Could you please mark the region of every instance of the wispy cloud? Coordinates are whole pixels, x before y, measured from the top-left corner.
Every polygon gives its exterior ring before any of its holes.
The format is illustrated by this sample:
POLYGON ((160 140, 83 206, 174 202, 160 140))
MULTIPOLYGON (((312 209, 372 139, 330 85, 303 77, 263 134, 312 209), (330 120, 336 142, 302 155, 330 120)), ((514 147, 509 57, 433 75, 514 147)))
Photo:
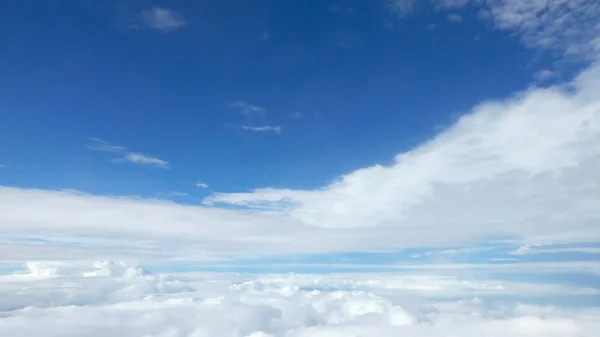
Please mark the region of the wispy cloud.
POLYGON ((266 109, 247 102, 240 101, 236 102, 229 103, 229 107, 237 110, 241 113, 246 116, 264 116, 266 113, 266 109))
POLYGON ((458 23, 463 21, 463 18, 459 15, 455 13, 451 13, 447 15, 447 17, 448 21, 452 23, 458 23))
POLYGON ((107 152, 116 153, 122 153, 126 152, 126 148, 122 146, 112 144, 102 139, 93 137, 90 137, 89 140, 92 141, 92 144, 85 146, 90 150, 107 152))
POLYGON ((182 18, 182 16, 175 11, 170 9, 159 7, 153 7, 152 9, 141 11, 141 18, 144 24, 151 28, 161 32, 166 33, 180 29, 187 25, 187 21, 182 18))
POLYGON ((196 183, 196 187, 199 188, 204 189, 209 187, 209 185, 203 182, 199 181, 196 183))
POLYGON ((171 192, 162 193, 160 194, 166 197, 185 197, 189 195, 188 193, 176 191, 169 191, 171 192))
POLYGON ((556 73, 552 71, 547 69, 543 69, 534 74, 534 78, 539 82, 544 82, 549 80, 557 76, 557 74, 556 73))
POLYGON ((7 166, 0 164, 0 168, 6 168, 7 166))
POLYGON ((551 49, 561 51, 566 54, 587 57, 592 53, 596 53, 600 48, 600 7, 597 0, 568 0, 546 1, 503 0, 491 1, 468 0, 435 0, 438 9, 457 9, 470 4, 480 7, 479 12, 479 17, 492 22, 497 29, 519 34, 524 45, 535 48, 551 49))
POLYGON ((260 37, 260 41, 263 42, 267 41, 270 37, 270 32, 267 30, 263 32, 260 37))
POLYGON ((570 246, 566 245, 558 246, 545 246, 533 244, 526 244, 513 251, 509 253, 512 255, 521 255, 544 254, 569 253, 600 254, 600 247, 578 246, 570 246))
POLYGON ((162 168, 169 168, 169 163, 165 161, 155 157, 151 157, 140 153, 129 153, 124 156, 125 160, 135 164, 142 165, 152 166, 162 168))
POLYGON ((128 151, 126 147, 119 145, 113 144, 105 140, 98 138, 90 137, 89 139, 92 143, 86 146, 90 150, 96 151, 113 153, 121 155, 120 158, 111 160, 114 162, 119 162, 126 161, 138 165, 143 165, 167 169, 171 166, 169 163, 156 157, 151 156, 137 152, 128 151))
POLYGON ((415 9, 415 1, 413 0, 388 0, 387 2, 387 6, 391 11, 396 13, 398 16, 403 17, 408 15, 412 13, 415 9))
POLYGON ((304 117, 304 114, 300 112, 296 112, 292 113, 289 117, 292 119, 299 119, 304 117))
POLYGON ((283 131, 281 126, 268 126, 270 125, 262 126, 254 126, 240 125, 239 128, 246 131, 267 133, 271 132, 279 134, 283 131))

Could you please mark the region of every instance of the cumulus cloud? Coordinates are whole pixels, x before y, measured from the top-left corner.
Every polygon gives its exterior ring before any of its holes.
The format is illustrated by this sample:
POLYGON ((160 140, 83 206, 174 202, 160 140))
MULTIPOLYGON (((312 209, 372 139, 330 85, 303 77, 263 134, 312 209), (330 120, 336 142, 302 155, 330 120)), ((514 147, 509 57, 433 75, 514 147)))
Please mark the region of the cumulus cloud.
POLYGON ((333 276, 329 278, 273 275, 268 276, 196 274, 175 275, 153 274, 122 262, 99 261, 90 265, 30 262, 25 272, 0 276, 0 293, 3 299, 0 305, 0 335, 19 337, 32 336, 125 336, 196 337, 213 336, 230 337, 393 336, 540 336, 595 336, 600 327, 598 308, 566 308, 509 302, 496 302, 472 296, 456 300, 442 300, 431 297, 417 298, 389 291, 417 287, 416 293, 441 293, 453 287, 451 280, 431 280, 423 285, 424 278, 377 282, 382 279, 372 275, 333 276), (380 285, 393 284, 392 290, 380 285), (358 283, 359 288, 347 287, 358 283))
POLYGON ((493 101, 480 104, 435 138, 411 151, 397 155, 393 164, 388 166, 378 165, 358 170, 342 176, 334 183, 317 190, 261 189, 245 193, 218 193, 206 199, 209 204, 224 203, 277 212, 312 226, 338 228, 377 227, 395 231, 399 242, 427 241, 431 244, 440 240, 476 240, 497 236, 536 240, 575 240, 592 241, 600 239, 600 233, 595 225, 600 216, 600 211, 596 206, 600 201, 600 178, 597 174, 600 155, 600 97, 596 94, 600 88, 600 67, 594 64, 569 83, 545 88, 532 88, 503 101, 493 101))
POLYGON ((169 163, 156 157, 151 156, 136 152, 129 152, 126 147, 119 145, 112 144, 102 139, 92 137, 88 139, 92 142, 87 147, 89 150, 113 153, 121 155, 121 157, 113 160, 115 162, 119 162, 126 161, 138 165, 142 165, 156 167, 166 169, 170 167, 169 163))
POLYGON ((154 7, 151 9, 142 11, 140 15, 144 24, 151 28, 161 32, 166 33, 174 31, 182 28, 187 25, 187 21, 183 19, 181 15, 174 10, 160 7, 154 7))

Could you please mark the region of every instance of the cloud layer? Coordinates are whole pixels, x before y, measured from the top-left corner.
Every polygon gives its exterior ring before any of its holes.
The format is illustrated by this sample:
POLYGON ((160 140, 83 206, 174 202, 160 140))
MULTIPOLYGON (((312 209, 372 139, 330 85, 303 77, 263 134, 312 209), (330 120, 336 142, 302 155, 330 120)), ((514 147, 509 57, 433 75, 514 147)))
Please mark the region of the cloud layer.
MULTIPOLYGON (((578 337, 595 336, 600 327, 600 311, 595 308, 564 309, 560 307, 528 305, 515 302, 494 302, 472 296, 501 291, 505 285, 476 282, 466 286, 464 281, 422 276, 388 279, 381 275, 315 276, 270 276, 195 274, 171 275, 153 274, 122 262, 98 261, 92 265, 30 262, 25 272, 0 276, 0 294, 3 300, 0 306, 0 335, 22 337, 34 335, 44 337, 73 336, 107 336, 206 337, 210 336, 231 337, 410 336, 543 336, 578 337), (438 297, 457 292, 468 297, 461 300, 443 300, 438 297)), ((537 291, 548 296, 566 289, 543 287, 537 291)))

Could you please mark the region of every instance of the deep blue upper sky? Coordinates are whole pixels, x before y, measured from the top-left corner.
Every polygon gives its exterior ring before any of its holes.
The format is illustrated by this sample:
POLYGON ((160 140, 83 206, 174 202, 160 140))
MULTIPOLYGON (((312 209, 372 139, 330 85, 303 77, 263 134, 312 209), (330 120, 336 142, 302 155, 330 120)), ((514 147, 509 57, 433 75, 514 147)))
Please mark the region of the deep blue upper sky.
POLYGON ((520 46, 518 39, 492 29, 468 8, 457 11, 463 21, 452 22, 447 11, 424 10, 410 17, 400 18, 386 8, 384 1, 173 1, 149 4, 135 1, 8 1, 0 13, 0 44, 0 160, 0 185, 60 189, 75 189, 92 193, 129 194, 155 196, 174 191, 191 193, 186 201, 195 202, 206 194, 194 186, 199 179, 210 185, 209 191, 238 191, 267 186, 301 189, 318 187, 344 173, 377 163, 387 163, 397 154, 423 142, 480 101, 506 96, 531 84, 533 75, 546 65, 540 55, 520 46), (91 136, 169 162, 170 170, 110 161, 118 156, 113 153, 89 150, 91 136), (186 24, 166 32, 139 20, 139 13, 162 7, 171 9, 186 24), (243 101, 266 109, 266 113, 246 116, 230 104, 243 101), (281 133, 246 130, 240 127, 281 126, 281 133))

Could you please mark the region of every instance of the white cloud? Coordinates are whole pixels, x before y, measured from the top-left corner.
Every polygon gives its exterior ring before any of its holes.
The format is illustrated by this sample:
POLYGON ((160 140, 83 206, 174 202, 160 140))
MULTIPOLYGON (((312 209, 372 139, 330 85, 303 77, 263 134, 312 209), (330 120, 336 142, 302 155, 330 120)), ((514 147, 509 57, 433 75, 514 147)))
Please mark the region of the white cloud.
POLYGON ((528 244, 522 246, 516 250, 510 253, 513 255, 526 255, 537 254, 560 253, 573 253, 596 254, 600 254, 600 247, 560 247, 552 246, 544 248, 542 245, 536 245, 528 244))
POLYGON ((112 144, 102 139, 93 137, 88 138, 92 143, 86 147, 89 149, 95 151, 99 151, 115 153, 122 153, 126 152, 126 148, 122 146, 118 145, 112 144))
POLYGON ((155 167, 168 169, 170 165, 165 161, 155 157, 151 157, 140 153, 129 153, 124 156, 125 160, 138 165, 142 165, 151 166, 155 167))
POLYGON ((394 164, 387 166, 378 165, 358 170, 340 177, 336 182, 317 190, 260 189, 246 193, 216 194, 207 199, 207 203, 226 203, 273 211, 315 227, 346 228, 374 227, 395 232, 397 245, 417 243, 438 245, 443 242, 473 241, 491 237, 510 237, 532 241, 600 241, 600 232, 595 224, 600 220, 600 210, 595 205, 600 203, 599 177, 600 165, 600 88, 600 66, 593 65, 570 83, 546 88, 532 88, 505 100, 481 104, 432 140, 411 151, 397 155, 394 164))
POLYGON ((568 55, 575 55, 579 57, 597 57, 600 45, 600 8, 596 0, 554 0, 550 1, 540 0, 470 0, 435 0, 439 8, 454 9, 462 7, 470 3, 481 7, 480 16, 492 21, 496 28, 516 33, 520 36, 524 44, 529 47, 558 50, 568 55))
POLYGON ((151 9, 142 11, 141 16, 142 20, 145 24, 151 28, 161 32, 165 33, 177 30, 182 28, 187 25, 187 21, 182 18, 180 14, 173 10, 159 7, 154 7, 151 9))
POLYGON ((266 113, 266 109, 262 107, 257 106, 247 102, 239 101, 241 102, 234 102, 229 104, 229 108, 230 107, 237 110, 241 113, 246 116, 264 116, 266 113))
POLYGON ((534 78, 539 82, 544 82, 553 78, 557 76, 557 74, 556 73, 552 71, 547 69, 543 69, 535 73, 534 78))
POLYGON ((7 166, 0 164, 0 168, 6 168, 7 166))
MULTIPOLYGON (((600 96, 600 68, 592 66, 570 83, 542 89, 533 88, 507 100, 482 104, 430 141, 409 152, 399 154, 392 165, 367 167, 340 177, 337 182, 316 190, 287 190, 267 188, 245 193, 215 194, 205 200, 208 204, 226 203, 254 208, 254 211, 180 205, 171 202, 121 197, 101 197, 68 192, 0 187, 0 232, 7 237, 26 237, 35 232, 45 239, 55 239, 67 236, 84 243, 91 238, 126 239, 132 244, 139 241, 153 240, 169 259, 218 258, 249 255, 389 250, 417 247, 461 246, 491 238, 510 238, 515 243, 599 242, 600 234, 597 223, 600 218, 600 175, 600 96)), ((38 247, 13 247, 12 257, 23 259, 43 256, 38 247)), ((130 245, 123 244, 121 254, 129 254, 130 245)), ((102 258, 103 251, 92 251, 92 255, 102 258)), ((136 254, 148 254, 148 250, 135 250, 136 254)), ((57 257, 61 246, 53 248, 57 257)))
POLYGON ((537 295, 579 295, 571 289, 542 285, 538 288, 508 283, 491 283, 422 275, 403 278, 391 275, 350 274, 325 276, 321 275, 262 276, 213 274, 193 274, 175 275, 153 274, 122 262, 100 261, 92 264, 29 262, 25 273, 0 276, 0 335, 15 337, 38 336, 42 337, 77 336, 101 337, 106 336, 204 337, 212 336, 231 337, 404 336, 408 337, 439 336, 539 337, 543 336, 592 337, 600 330, 600 309, 586 307, 572 308, 516 303, 512 301, 496 302, 473 296, 484 293, 512 293, 515 289, 522 292, 533 291, 537 295), (453 295, 462 296, 457 300, 438 300, 453 295))
POLYGON ((263 126, 254 126, 240 125, 241 130, 256 132, 261 132, 266 133, 271 132, 279 134, 283 131, 281 126, 267 126, 269 125, 263 126))
POLYGON ((127 161, 134 164, 141 165, 150 166, 167 169, 171 166, 169 163, 156 157, 150 156, 140 153, 128 151, 126 147, 119 145, 112 144, 102 139, 92 137, 88 139, 93 143, 87 146, 88 149, 95 151, 107 152, 122 155, 121 158, 111 160, 114 162, 118 162, 127 161))
POLYGON ((209 185, 203 182, 199 181, 196 183, 196 187, 199 188, 204 189, 209 187, 209 185))

